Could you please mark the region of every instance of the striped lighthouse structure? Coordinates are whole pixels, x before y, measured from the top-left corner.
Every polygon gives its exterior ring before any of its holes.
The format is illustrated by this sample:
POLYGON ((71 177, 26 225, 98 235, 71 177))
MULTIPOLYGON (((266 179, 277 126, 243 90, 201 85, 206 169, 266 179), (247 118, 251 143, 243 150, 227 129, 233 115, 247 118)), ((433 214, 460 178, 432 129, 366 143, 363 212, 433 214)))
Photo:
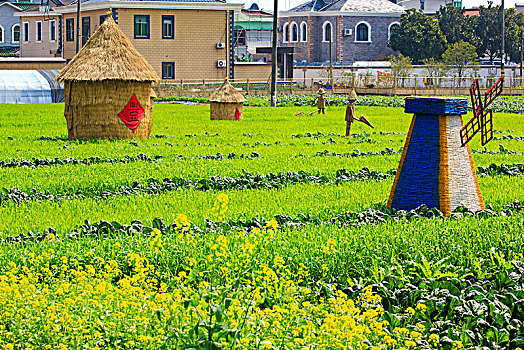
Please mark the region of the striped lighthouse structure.
POLYGON ((473 211, 484 210, 484 205, 469 145, 462 146, 460 131, 463 126, 462 115, 467 114, 467 100, 458 98, 441 98, 413 97, 406 99, 405 108, 405 113, 413 113, 411 124, 389 198, 387 206, 399 210, 412 210, 424 204, 430 208, 437 208, 447 216, 457 207, 464 206, 473 211))

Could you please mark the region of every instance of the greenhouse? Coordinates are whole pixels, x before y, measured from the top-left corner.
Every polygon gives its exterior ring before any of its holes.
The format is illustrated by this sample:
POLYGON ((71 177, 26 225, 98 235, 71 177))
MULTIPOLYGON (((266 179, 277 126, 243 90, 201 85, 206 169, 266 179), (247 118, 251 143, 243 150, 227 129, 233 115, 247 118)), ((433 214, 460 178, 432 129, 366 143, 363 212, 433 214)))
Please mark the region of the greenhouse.
POLYGON ((58 70, 0 70, 0 103, 16 104, 35 103, 53 103, 64 102, 64 92, 63 85, 54 80, 59 72, 58 70))

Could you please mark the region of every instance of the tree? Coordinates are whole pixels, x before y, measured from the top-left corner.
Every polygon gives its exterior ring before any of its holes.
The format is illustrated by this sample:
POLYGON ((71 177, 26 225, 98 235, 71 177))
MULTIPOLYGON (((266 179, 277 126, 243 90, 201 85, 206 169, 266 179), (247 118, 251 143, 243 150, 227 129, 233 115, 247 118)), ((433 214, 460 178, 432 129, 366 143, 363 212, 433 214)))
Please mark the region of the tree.
POLYGON ((433 58, 423 60, 424 68, 426 72, 425 86, 440 87, 441 78, 446 76, 448 68, 440 61, 439 62, 433 58))
POLYGON ((506 10, 505 15, 505 43, 506 49, 505 49, 507 56, 511 61, 516 62, 520 62, 521 45, 524 26, 524 13, 516 13, 514 8, 506 10))
POLYGON ((477 25, 475 29, 476 34, 479 38, 479 44, 477 47, 477 53, 479 57, 487 55, 492 62, 495 57, 500 57, 501 43, 501 15, 500 6, 493 7, 491 2, 489 2, 487 7, 483 6, 479 6, 479 16, 477 21, 477 25))
POLYGON ((400 53, 396 55, 391 55, 387 57, 390 63, 390 69, 393 76, 397 81, 397 86, 404 86, 405 79, 401 79, 409 76, 412 69, 413 68, 412 63, 413 60, 409 57, 404 56, 400 53))
MULTIPOLYGON (((477 49, 477 54, 481 57, 487 55, 492 62, 494 58, 501 58, 501 10, 500 6, 493 7, 491 1, 487 7, 480 6, 479 11, 479 15, 475 29, 476 34, 479 38, 477 49)), ((516 14, 515 9, 505 9, 505 54, 513 61, 520 62, 520 35, 521 31, 520 27, 524 25, 524 15, 520 13, 516 14)))
POLYGON ((401 16, 400 22, 400 26, 394 26, 391 31, 390 40, 388 44, 390 48, 412 58, 416 62, 420 62, 425 59, 432 58, 440 58, 446 47, 446 39, 440 29, 436 20, 426 15, 421 11, 411 9, 401 16))
POLYGON ((478 64, 478 57, 476 52, 476 48, 472 45, 463 41, 460 41, 450 46, 445 52, 442 57, 444 63, 456 72, 459 79, 459 83, 470 65, 478 64))
POLYGON ((464 15, 465 11, 465 8, 459 8, 449 3, 445 6, 441 6, 436 15, 438 20, 439 27, 446 38, 448 45, 453 44, 462 40, 476 46, 478 42, 478 38, 475 32, 476 16, 469 17, 464 15))

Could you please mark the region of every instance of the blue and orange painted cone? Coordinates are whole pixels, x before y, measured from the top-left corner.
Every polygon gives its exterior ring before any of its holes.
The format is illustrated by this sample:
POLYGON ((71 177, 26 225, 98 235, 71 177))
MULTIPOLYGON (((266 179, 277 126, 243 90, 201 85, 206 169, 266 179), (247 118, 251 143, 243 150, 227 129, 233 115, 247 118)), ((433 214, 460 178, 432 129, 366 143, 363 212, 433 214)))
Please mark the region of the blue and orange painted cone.
POLYGON ((484 210, 484 205, 469 145, 461 147, 460 130, 463 124, 462 115, 467 114, 467 100, 454 98, 416 98, 406 98, 405 113, 414 113, 387 206, 399 210, 412 210, 424 204, 430 208, 437 208, 447 216, 457 207, 464 206, 473 211, 484 210))

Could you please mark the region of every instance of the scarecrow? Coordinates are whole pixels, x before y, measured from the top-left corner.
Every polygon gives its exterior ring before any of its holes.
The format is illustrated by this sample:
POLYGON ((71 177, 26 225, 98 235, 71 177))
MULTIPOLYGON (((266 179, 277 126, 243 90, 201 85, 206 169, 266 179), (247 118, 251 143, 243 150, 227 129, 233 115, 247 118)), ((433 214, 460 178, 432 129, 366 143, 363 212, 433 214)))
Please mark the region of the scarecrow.
POLYGON ((345 117, 346 123, 346 136, 350 136, 350 131, 351 125, 353 121, 359 121, 364 123, 372 128, 374 128, 374 127, 362 114, 359 118, 355 118, 355 108, 353 104, 353 103, 357 101, 357 97, 356 92, 352 89, 349 95, 348 96, 348 100, 349 102, 346 108, 346 113, 345 117))
POLYGON ((318 111, 319 115, 321 112, 325 115, 325 106, 326 102, 329 108, 330 107, 329 102, 324 96, 325 92, 326 93, 324 89, 320 88, 317 92, 318 96, 312 103, 312 108, 315 104, 316 101, 317 103, 317 111, 311 112, 309 115, 313 114, 318 111))

